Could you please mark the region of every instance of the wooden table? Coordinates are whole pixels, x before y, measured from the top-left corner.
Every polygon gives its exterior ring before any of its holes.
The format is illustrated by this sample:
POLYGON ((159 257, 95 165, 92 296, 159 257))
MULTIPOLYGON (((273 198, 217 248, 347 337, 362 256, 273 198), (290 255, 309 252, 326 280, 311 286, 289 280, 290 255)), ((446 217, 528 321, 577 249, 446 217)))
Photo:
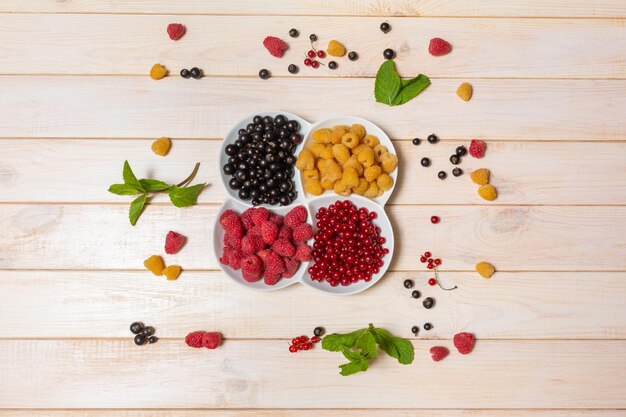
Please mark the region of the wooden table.
POLYGON ((622 0, 575 1, 335 0, 250 2, 242 0, 112 1, 70 0, 2 0, 0 8, 0 416, 319 416, 626 416, 626 3, 622 0), (217 161, 221 140, 235 122, 251 112, 281 108, 313 121, 339 114, 354 114, 378 123, 393 139, 400 158, 400 181, 387 209, 397 233, 396 255, 385 279, 364 294, 344 298, 330 297, 299 285, 272 294, 245 291, 220 273, 211 255, 211 224, 224 197, 217 161), (373 323, 408 338, 411 326, 430 321, 435 328, 413 339, 417 356, 412 366, 401 366, 388 358, 377 359, 368 372, 344 379, 337 374, 340 356, 319 349, 292 355, 287 350, 288 340, 321 324, 331 331, 347 331, 373 323), (179 210, 158 197, 133 229, 127 222, 128 199, 107 193, 107 185, 119 181, 123 160, 128 159, 137 173, 175 182, 186 176, 196 162, 203 163, 197 179, 212 183, 194 207, 179 210), (373 102, 373 78, 387 46, 398 50, 397 67, 404 77, 427 74, 434 82, 422 95, 404 106, 391 108, 373 102), (475 137, 489 142, 485 159, 464 158, 463 170, 488 167, 500 195, 492 204, 480 199, 467 176, 439 181, 435 174, 455 148, 475 137), (170 259, 186 269, 177 282, 166 282, 143 270, 142 259, 162 251, 163 237, 170 228, 189 236, 189 245, 170 259), (323 44, 334 37, 361 55, 355 63, 342 59, 336 72, 300 65, 313 31, 323 44), (437 344, 452 347, 451 337, 459 331, 474 332, 479 340, 472 355, 452 354, 441 363, 432 362, 427 349, 437 344), (426 286, 429 275, 417 259, 427 249, 445 259, 441 275, 460 289, 446 293, 426 286), (182 339, 190 330, 221 330, 227 341, 215 351, 188 349, 182 339), (156 327, 160 341, 153 346, 135 347, 127 326, 136 319, 156 327), (416 279, 418 289, 436 296, 436 308, 426 311, 401 287, 403 278, 416 279), (260 43, 269 33, 289 40, 292 48, 281 61, 269 56, 260 43), (450 55, 436 59, 427 54, 428 40, 439 35, 455 45, 450 55), (165 159, 150 153, 150 142, 159 136, 173 137, 173 148, 165 159), (475 262, 488 259, 499 271, 490 281, 473 272, 475 262), (185 23, 188 33, 178 42, 169 41, 164 29, 171 22, 185 23), (146 75, 156 61, 171 69, 172 75, 156 83, 146 75), (456 86, 466 81, 474 85, 474 96, 468 104, 455 97, 456 86), (410 139, 436 132, 443 140, 437 145, 412 146, 410 139), (207 75, 200 81, 181 79, 178 70, 197 66, 207 75), (270 68, 274 76, 265 82, 256 76, 260 68, 270 68), (429 155, 437 165, 425 170, 418 162, 429 155), (387 19, 393 30, 385 36, 377 26, 387 19), (296 77, 286 71, 292 61, 302 68, 296 77), (294 41, 286 35, 292 26, 302 34, 294 41), (430 225, 430 215, 441 216, 441 224, 430 225))

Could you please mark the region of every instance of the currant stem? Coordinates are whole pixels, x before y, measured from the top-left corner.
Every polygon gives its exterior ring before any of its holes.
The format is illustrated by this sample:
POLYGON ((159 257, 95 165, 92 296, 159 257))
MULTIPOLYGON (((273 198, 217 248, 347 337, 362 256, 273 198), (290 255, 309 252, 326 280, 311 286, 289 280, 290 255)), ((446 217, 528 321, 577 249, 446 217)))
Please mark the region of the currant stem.
POLYGON ((178 184, 176 185, 179 187, 181 187, 190 182, 193 180, 199 169, 200 165, 199 161, 195 166, 191 174, 184 180, 178 184))
POLYGON ((435 278, 437 283, 440 288, 447 291, 456 289, 459 288, 455 285, 454 287, 450 288, 444 288, 441 284, 439 280, 439 277, 437 269, 436 268, 434 269, 435 273, 435 278))

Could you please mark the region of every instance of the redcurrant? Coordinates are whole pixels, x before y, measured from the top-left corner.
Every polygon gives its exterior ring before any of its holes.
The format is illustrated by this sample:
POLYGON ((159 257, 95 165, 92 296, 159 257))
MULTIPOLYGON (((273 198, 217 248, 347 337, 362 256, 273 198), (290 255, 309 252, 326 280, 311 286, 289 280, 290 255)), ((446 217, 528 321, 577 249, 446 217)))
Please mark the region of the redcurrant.
POLYGON ((440 219, 438 216, 431 216, 431 223, 435 224, 439 223, 440 219))
POLYGON ((428 284, 431 286, 437 285, 435 284, 437 283, 435 278, 431 278, 428 280, 428 284))
POLYGON ((317 57, 322 58, 324 58, 326 55, 324 51, 323 50, 319 50, 318 52, 317 50, 317 57))
POLYGON ((315 51, 311 50, 310 49, 307 53, 307 56, 311 58, 314 58, 316 55, 315 51))
POLYGON ((432 254, 430 254, 432 253, 428 251, 424 253, 424 257, 429 258, 430 258, 432 254))

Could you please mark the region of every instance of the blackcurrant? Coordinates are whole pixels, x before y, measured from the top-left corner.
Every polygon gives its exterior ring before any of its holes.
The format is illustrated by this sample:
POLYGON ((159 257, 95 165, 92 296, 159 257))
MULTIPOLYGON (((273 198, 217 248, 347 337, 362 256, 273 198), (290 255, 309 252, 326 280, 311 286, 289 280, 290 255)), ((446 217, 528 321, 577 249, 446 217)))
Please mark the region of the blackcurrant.
POLYGON ((405 288, 409 289, 413 287, 414 283, 412 280, 408 279, 407 279, 405 280, 404 280, 403 284, 405 288))
POLYGON ((452 155, 451 155, 449 159, 452 164, 455 165, 459 164, 460 162, 460 157, 458 155, 454 154, 452 155))
POLYGON ((413 290, 411 294, 411 297, 417 299, 421 297, 421 295, 420 291, 416 290, 413 290))
POLYGON ((154 335, 155 331, 154 327, 150 326, 146 326, 142 331, 142 333, 141 333, 144 337, 148 337, 154 335))
POLYGON ((309 38, 311 42, 313 42, 317 40, 317 36, 314 34, 310 34, 309 38))
POLYGON ((388 33, 391 29, 391 27, 389 23, 387 22, 382 22, 380 26, 380 30, 384 33, 388 33))
POLYGON ((423 328, 427 331, 431 330, 433 326, 432 325, 431 323, 425 323, 423 326, 423 328))
POLYGON ((413 138, 412 143, 417 146, 418 145, 420 145, 421 141, 419 138, 413 138))
POLYGON ((139 346, 144 345, 146 342, 146 338, 141 334, 137 334, 134 338, 134 343, 139 346))
POLYGON ((416 337, 419 332, 419 328, 418 326, 414 326, 411 328, 411 332, 415 335, 416 335, 416 337))
POLYGON ((446 179, 447 175, 445 171, 439 171, 438 174, 438 178, 442 180, 446 179))
POLYGON ((159 339, 155 336, 150 336, 148 339, 148 343, 152 344, 157 342, 158 340, 159 339))
POLYGON ((330 61, 328 64, 328 68, 332 70, 335 70, 338 66, 337 62, 333 61, 330 61))
POLYGON ((427 141, 432 144, 438 143, 439 139, 435 134, 431 134, 427 137, 427 141))
POLYGON ((270 72, 266 69, 261 69, 259 72, 259 77, 264 80, 270 78, 270 72))
POLYGON ((290 64, 288 67, 288 72, 292 74, 294 74, 298 73, 299 70, 298 66, 294 64, 290 64))
POLYGON ((130 325, 130 329, 131 333, 136 334, 137 334, 141 333, 144 327, 143 323, 139 322, 134 322, 130 325))
POLYGON ((430 166, 430 159, 426 157, 423 157, 420 162, 423 167, 427 167, 430 166))
POLYGON ((394 58, 395 56, 395 51, 392 49, 388 48, 384 50, 383 54, 384 58, 390 60, 394 58))
POLYGON ((465 146, 460 146, 456 148, 455 153, 460 157, 462 157, 466 155, 467 154, 467 150, 465 146))
POLYGON ((186 79, 190 78, 191 76, 190 71, 187 69, 182 69, 180 72, 180 76, 186 79))
POLYGON ((200 69, 196 67, 192 67, 194 68, 191 68, 190 73, 191 77, 195 79, 199 79, 202 77, 202 73, 200 69))
POLYGON ((358 58, 359 57, 357 52, 353 51, 350 51, 348 55, 348 59, 351 61, 356 61, 358 58))
POLYGON ((463 173, 462 169, 455 167, 452 171, 453 176, 458 177, 462 175, 463 173))
POLYGON ((321 337, 319 336, 321 336, 325 333, 325 329, 323 327, 319 326, 315 328, 313 332, 315 336, 321 337))
POLYGON ((299 31, 297 29, 293 28, 289 30, 289 36, 293 38, 297 38, 299 35, 299 31))
POLYGON ((423 300, 423 306, 427 309, 429 309, 433 307, 435 303, 434 299, 430 297, 428 297, 423 300))

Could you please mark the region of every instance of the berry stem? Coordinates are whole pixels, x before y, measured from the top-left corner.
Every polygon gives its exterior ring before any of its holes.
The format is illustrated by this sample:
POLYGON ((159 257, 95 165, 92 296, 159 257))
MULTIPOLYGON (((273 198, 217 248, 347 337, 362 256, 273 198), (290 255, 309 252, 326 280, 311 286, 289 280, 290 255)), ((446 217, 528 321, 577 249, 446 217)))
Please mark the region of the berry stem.
POLYGON ((448 288, 443 287, 440 282, 438 273, 437 268, 434 268, 435 274, 435 278, 438 286, 442 289, 447 291, 456 289, 459 288, 455 285, 454 287, 448 288))
POLYGON ((200 165, 199 161, 195 166, 193 170, 189 176, 177 185, 179 187, 181 187, 190 182, 193 180, 199 169, 200 165))

